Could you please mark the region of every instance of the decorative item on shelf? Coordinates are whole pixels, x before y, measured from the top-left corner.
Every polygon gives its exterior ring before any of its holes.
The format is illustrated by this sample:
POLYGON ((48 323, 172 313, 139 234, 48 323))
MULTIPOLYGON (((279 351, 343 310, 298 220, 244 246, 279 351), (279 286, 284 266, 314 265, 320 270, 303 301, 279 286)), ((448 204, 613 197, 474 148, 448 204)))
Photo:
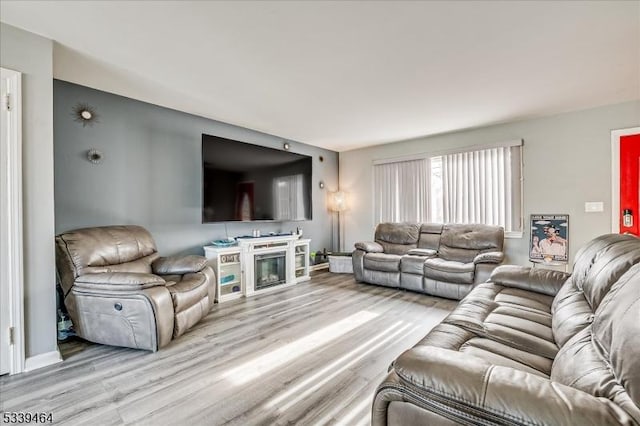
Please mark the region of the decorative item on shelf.
POLYGON ((81 123, 85 127, 88 125, 92 126, 95 123, 99 122, 99 116, 96 111, 94 107, 86 103, 78 103, 73 107, 72 112, 72 116, 74 117, 74 121, 81 123))
POLYGON ((228 275, 221 277, 220 282, 221 284, 233 282, 235 279, 235 275, 233 274, 229 274, 231 275, 228 275))
POLYGON ((533 214, 530 218, 530 225, 531 233, 529 258, 531 262, 542 262, 552 264, 566 264, 568 261, 569 247, 569 216, 565 214, 553 214, 549 215, 533 214))
POLYGON ((224 239, 216 240, 212 241, 212 244, 217 247, 228 247, 232 246, 236 244, 236 241, 232 238, 227 238, 229 239, 224 239))
POLYGON ((348 209, 347 198, 346 192, 339 190, 330 194, 329 203, 329 210, 337 214, 337 247, 338 251, 342 251, 341 240, 341 225, 340 214, 348 209))
POLYGON ((220 256, 221 262, 222 263, 226 264, 227 263, 239 263, 240 261, 240 257, 238 253, 234 253, 232 254, 225 254, 220 256))
POLYGON ((288 151, 290 148, 290 144, 288 142, 284 142, 283 147, 284 150, 288 151))
POLYGON ((94 164, 99 164, 102 162, 103 158, 104 157, 102 152, 96 149, 93 148, 87 151, 87 160, 94 164))

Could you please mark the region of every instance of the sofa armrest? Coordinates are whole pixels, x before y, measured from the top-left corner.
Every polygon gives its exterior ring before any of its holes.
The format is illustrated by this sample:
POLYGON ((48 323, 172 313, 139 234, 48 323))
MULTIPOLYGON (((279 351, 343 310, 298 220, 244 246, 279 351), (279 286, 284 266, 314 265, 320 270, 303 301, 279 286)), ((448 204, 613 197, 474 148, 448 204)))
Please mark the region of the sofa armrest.
POLYGON ((151 264, 154 274, 163 275, 183 275, 187 273, 193 273, 200 272, 203 268, 207 266, 207 260, 204 256, 191 255, 183 256, 160 257, 151 264))
POLYGON ((476 256, 473 261, 474 264, 485 263, 490 263, 497 264, 501 263, 504 259, 504 253, 500 251, 493 251, 491 252, 487 252, 481 253, 476 256))
POLYGON ((82 275, 76 278, 74 285, 78 290, 95 292, 104 291, 108 292, 119 291, 137 291, 157 286, 164 286, 167 284, 164 279, 154 274, 121 272, 111 272, 109 273, 98 273, 82 275))
POLYGON ((400 379, 399 382, 405 393, 416 393, 415 397, 404 400, 427 400, 433 403, 420 407, 440 414, 466 420, 473 418, 487 422, 518 424, 591 425, 634 424, 634 420, 626 412, 606 398, 599 398, 587 393, 533 374, 507 367, 493 365, 486 361, 460 352, 429 346, 421 346, 406 351, 395 362, 394 369, 400 379))
POLYGON ((512 265, 504 265, 496 268, 490 276, 489 281, 508 287, 518 288, 533 291, 551 296, 555 296, 570 275, 569 273, 545 269, 535 269, 527 267, 512 265))
POLYGON ((419 256, 432 257, 436 257, 438 253, 437 252, 436 250, 430 249, 424 249, 417 248, 413 249, 410 249, 407 253, 408 255, 419 256))
POLYGON ((384 250, 383 246, 378 243, 369 241, 362 241, 364 242, 359 242, 355 243, 355 248, 358 249, 371 253, 380 253, 384 252, 384 250))

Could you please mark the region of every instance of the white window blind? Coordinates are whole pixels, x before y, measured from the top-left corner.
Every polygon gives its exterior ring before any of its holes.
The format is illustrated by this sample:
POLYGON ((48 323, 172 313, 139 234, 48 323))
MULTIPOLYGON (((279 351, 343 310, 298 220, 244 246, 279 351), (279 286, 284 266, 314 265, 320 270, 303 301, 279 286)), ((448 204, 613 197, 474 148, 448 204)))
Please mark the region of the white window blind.
POLYGON ((408 221, 419 222, 426 221, 428 217, 428 201, 429 195, 428 164, 427 159, 412 160, 378 164, 374 165, 374 206, 376 223, 385 222, 399 222, 408 221))
POLYGON ((302 174, 294 175, 275 178, 273 182, 274 188, 274 200, 275 210, 274 219, 279 220, 302 220, 306 217, 305 210, 303 193, 304 181, 304 177, 302 174))
POLYGON ((520 146, 499 146, 491 148, 443 155, 431 158, 431 219, 436 222, 457 223, 478 223, 503 226, 507 232, 521 232, 521 202, 520 179, 521 175, 520 146))

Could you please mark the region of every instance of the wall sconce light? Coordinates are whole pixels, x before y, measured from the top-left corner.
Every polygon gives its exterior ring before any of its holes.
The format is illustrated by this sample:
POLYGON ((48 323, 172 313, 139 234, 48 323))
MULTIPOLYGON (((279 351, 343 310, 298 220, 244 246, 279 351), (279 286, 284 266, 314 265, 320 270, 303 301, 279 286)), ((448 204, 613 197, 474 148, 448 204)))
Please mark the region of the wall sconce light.
POLYGON ((100 164, 102 161, 104 156, 102 152, 96 149, 91 149, 87 151, 87 160, 94 164, 100 164))
POLYGON ((90 105, 86 103, 78 103, 73 107, 72 114, 74 121, 81 123, 83 127, 89 125, 91 126, 95 123, 99 121, 99 116, 97 113, 95 108, 90 105))
POLYGON ((288 151, 290 148, 290 144, 288 142, 284 142, 283 147, 284 150, 288 151))

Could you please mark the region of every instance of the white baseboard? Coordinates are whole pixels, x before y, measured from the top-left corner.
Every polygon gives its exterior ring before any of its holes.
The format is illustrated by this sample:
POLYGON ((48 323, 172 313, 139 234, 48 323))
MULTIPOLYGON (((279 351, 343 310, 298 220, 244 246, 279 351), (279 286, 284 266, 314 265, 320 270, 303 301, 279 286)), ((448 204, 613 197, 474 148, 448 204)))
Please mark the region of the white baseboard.
POLYGON ((60 353, 56 348, 56 350, 26 358, 25 363, 25 372, 34 370, 58 363, 63 361, 60 353))

